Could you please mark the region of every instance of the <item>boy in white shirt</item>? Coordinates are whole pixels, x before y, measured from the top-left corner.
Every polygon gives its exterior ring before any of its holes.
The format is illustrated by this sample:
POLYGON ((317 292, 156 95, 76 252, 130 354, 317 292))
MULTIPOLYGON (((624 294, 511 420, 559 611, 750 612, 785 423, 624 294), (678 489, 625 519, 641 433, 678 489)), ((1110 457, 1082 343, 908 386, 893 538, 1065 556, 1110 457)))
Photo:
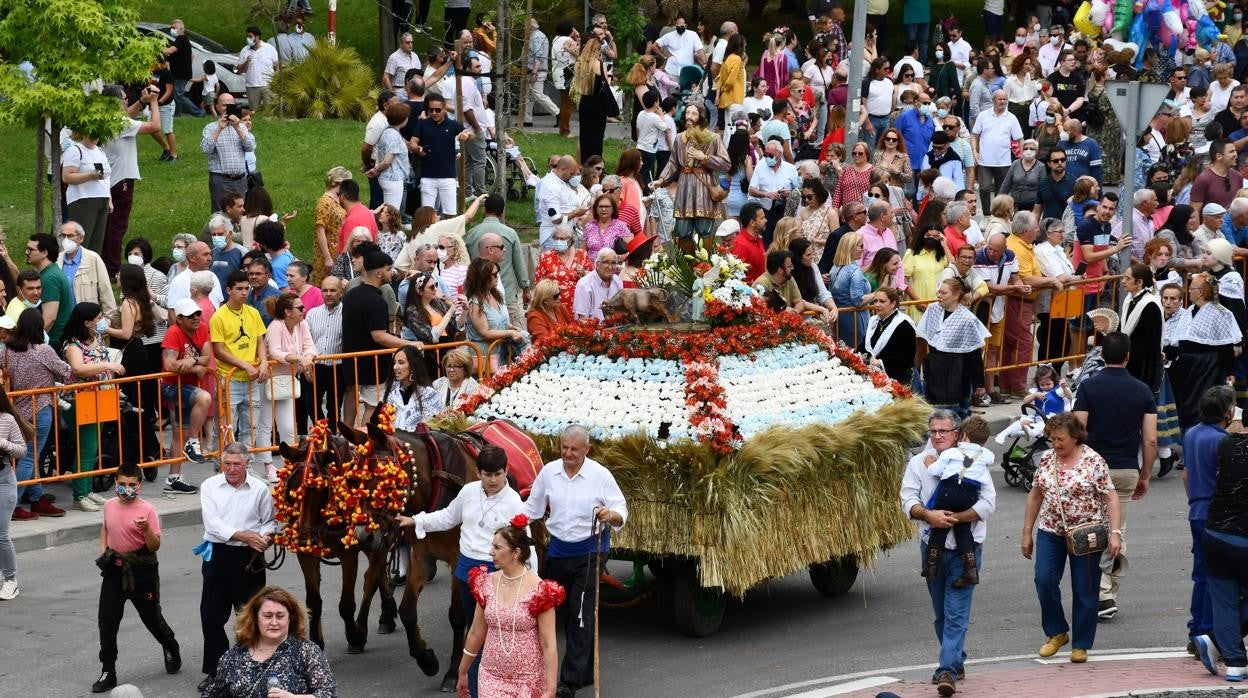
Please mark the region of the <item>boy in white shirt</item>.
POLYGON ((667 123, 660 109, 660 102, 656 94, 649 92, 641 98, 644 110, 639 113, 637 119, 637 147, 642 157, 642 186, 644 191, 658 173, 656 169, 658 146, 661 140, 670 148, 671 135, 667 130, 667 123))

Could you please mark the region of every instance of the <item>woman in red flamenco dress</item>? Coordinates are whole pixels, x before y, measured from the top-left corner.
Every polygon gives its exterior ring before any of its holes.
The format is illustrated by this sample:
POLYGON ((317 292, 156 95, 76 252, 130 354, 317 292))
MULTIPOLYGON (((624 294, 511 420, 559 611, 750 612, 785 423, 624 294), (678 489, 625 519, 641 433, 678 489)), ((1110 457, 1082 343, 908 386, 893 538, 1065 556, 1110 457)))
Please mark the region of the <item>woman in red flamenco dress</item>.
POLYGON ((558 583, 542 579, 525 565, 533 544, 527 532, 527 519, 521 514, 495 533, 491 555, 497 571, 492 573, 483 565, 470 571, 469 584, 477 603, 474 619, 465 642, 464 655, 461 659, 457 690, 460 698, 468 698, 468 671, 477 655, 481 654, 477 685, 477 696, 496 698, 554 698, 558 679, 555 619, 555 608, 564 601, 565 591, 558 583))

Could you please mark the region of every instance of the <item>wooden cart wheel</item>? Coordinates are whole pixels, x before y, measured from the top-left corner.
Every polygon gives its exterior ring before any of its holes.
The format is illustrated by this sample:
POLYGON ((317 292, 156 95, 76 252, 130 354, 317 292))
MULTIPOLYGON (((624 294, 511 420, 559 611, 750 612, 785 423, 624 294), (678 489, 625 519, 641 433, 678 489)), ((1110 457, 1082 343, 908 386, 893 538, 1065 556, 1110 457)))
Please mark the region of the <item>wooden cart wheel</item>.
POLYGON ((825 563, 817 563, 809 566, 809 573, 811 581, 816 590, 825 596, 834 597, 842 595, 849 591, 855 583, 858 573, 858 567, 856 559, 850 555, 846 557, 832 560, 825 563))
POLYGON ((722 623, 725 611, 726 599, 722 589, 701 587, 696 563, 682 565, 677 571, 673 582, 672 597, 675 620, 680 631, 687 636, 698 638, 707 637, 717 632, 722 623))

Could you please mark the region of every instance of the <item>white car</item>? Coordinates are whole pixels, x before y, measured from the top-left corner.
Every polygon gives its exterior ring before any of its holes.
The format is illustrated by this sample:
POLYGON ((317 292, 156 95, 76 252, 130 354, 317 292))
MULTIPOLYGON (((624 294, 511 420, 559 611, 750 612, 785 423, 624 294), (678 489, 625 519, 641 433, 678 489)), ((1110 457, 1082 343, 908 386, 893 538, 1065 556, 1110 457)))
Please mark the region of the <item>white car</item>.
MULTIPOLYGON (((216 64, 216 76, 221 84, 219 90, 228 91, 236 97, 236 103, 246 106, 245 76, 234 73, 235 66, 239 63, 238 54, 231 52, 223 46, 208 38, 188 30, 185 33, 192 47, 192 74, 195 80, 203 76, 203 62, 210 60, 216 64)), ((172 43, 176 37, 169 25, 146 22, 141 22, 136 25, 139 31, 145 34, 162 36, 172 43)))

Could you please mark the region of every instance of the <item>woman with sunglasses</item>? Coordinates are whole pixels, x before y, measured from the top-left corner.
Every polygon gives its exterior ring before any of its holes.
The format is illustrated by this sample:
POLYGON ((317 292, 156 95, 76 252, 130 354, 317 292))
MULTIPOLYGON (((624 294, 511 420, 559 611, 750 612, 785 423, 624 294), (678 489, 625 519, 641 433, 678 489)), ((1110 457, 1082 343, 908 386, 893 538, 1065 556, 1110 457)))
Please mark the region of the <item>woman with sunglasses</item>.
MULTIPOLYGON (((460 307, 457 303, 453 304, 439 296, 437 279, 432 273, 422 272, 413 279, 413 287, 405 299, 404 314, 404 339, 415 339, 425 344, 436 344, 454 337, 460 329, 457 323, 460 313, 460 307)), ((433 365, 436 369, 436 357, 433 365)))
POLYGON ((553 279, 546 279, 537 283, 532 294, 526 317, 527 325, 532 341, 536 343, 543 337, 553 332, 560 326, 568 324, 572 321, 572 315, 562 301, 562 296, 566 294, 553 279))
POLYGON ((909 104, 912 109, 917 95, 924 91, 924 86, 915 80, 915 71, 912 65, 907 64, 901 66, 894 87, 894 99, 893 106, 898 112, 903 111, 903 94, 908 91, 912 93, 909 104))
MULTIPOLYGON (((266 401, 261 401, 261 413, 258 419, 258 426, 262 431, 266 424, 275 425, 281 441, 288 444, 295 444, 300 425, 296 425, 294 403, 300 397, 298 376, 310 376, 314 368, 314 360, 318 352, 305 317, 305 308, 301 299, 287 294, 269 300, 273 305, 269 311, 273 318, 264 336, 269 355, 274 362, 268 384, 268 393, 272 398, 272 414, 268 412, 266 401)), ((266 475, 270 482, 275 481, 276 470, 270 463, 266 475)))
POLYGON ((872 162, 877 168, 886 172, 891 183, 902 187, 913 179, 913 170, 906 146, 899 131, 895 127, 884 130, 877 143, 875 153, 872 158, 872 162))
POLYGON ((457 235, 445 234, 439 236, 436 241, 439 273, 447 289, 456 289, 464 283, 471 258, 463 238, 457 235))
POLYGON ((860 201, 871 185, 873 173, 875 169, 869 158, 867 145, 860 141, 851 148, 851 162, 841 170, 833 196, 832 206, 838 209, 846 203, 853 201, 860 201))

